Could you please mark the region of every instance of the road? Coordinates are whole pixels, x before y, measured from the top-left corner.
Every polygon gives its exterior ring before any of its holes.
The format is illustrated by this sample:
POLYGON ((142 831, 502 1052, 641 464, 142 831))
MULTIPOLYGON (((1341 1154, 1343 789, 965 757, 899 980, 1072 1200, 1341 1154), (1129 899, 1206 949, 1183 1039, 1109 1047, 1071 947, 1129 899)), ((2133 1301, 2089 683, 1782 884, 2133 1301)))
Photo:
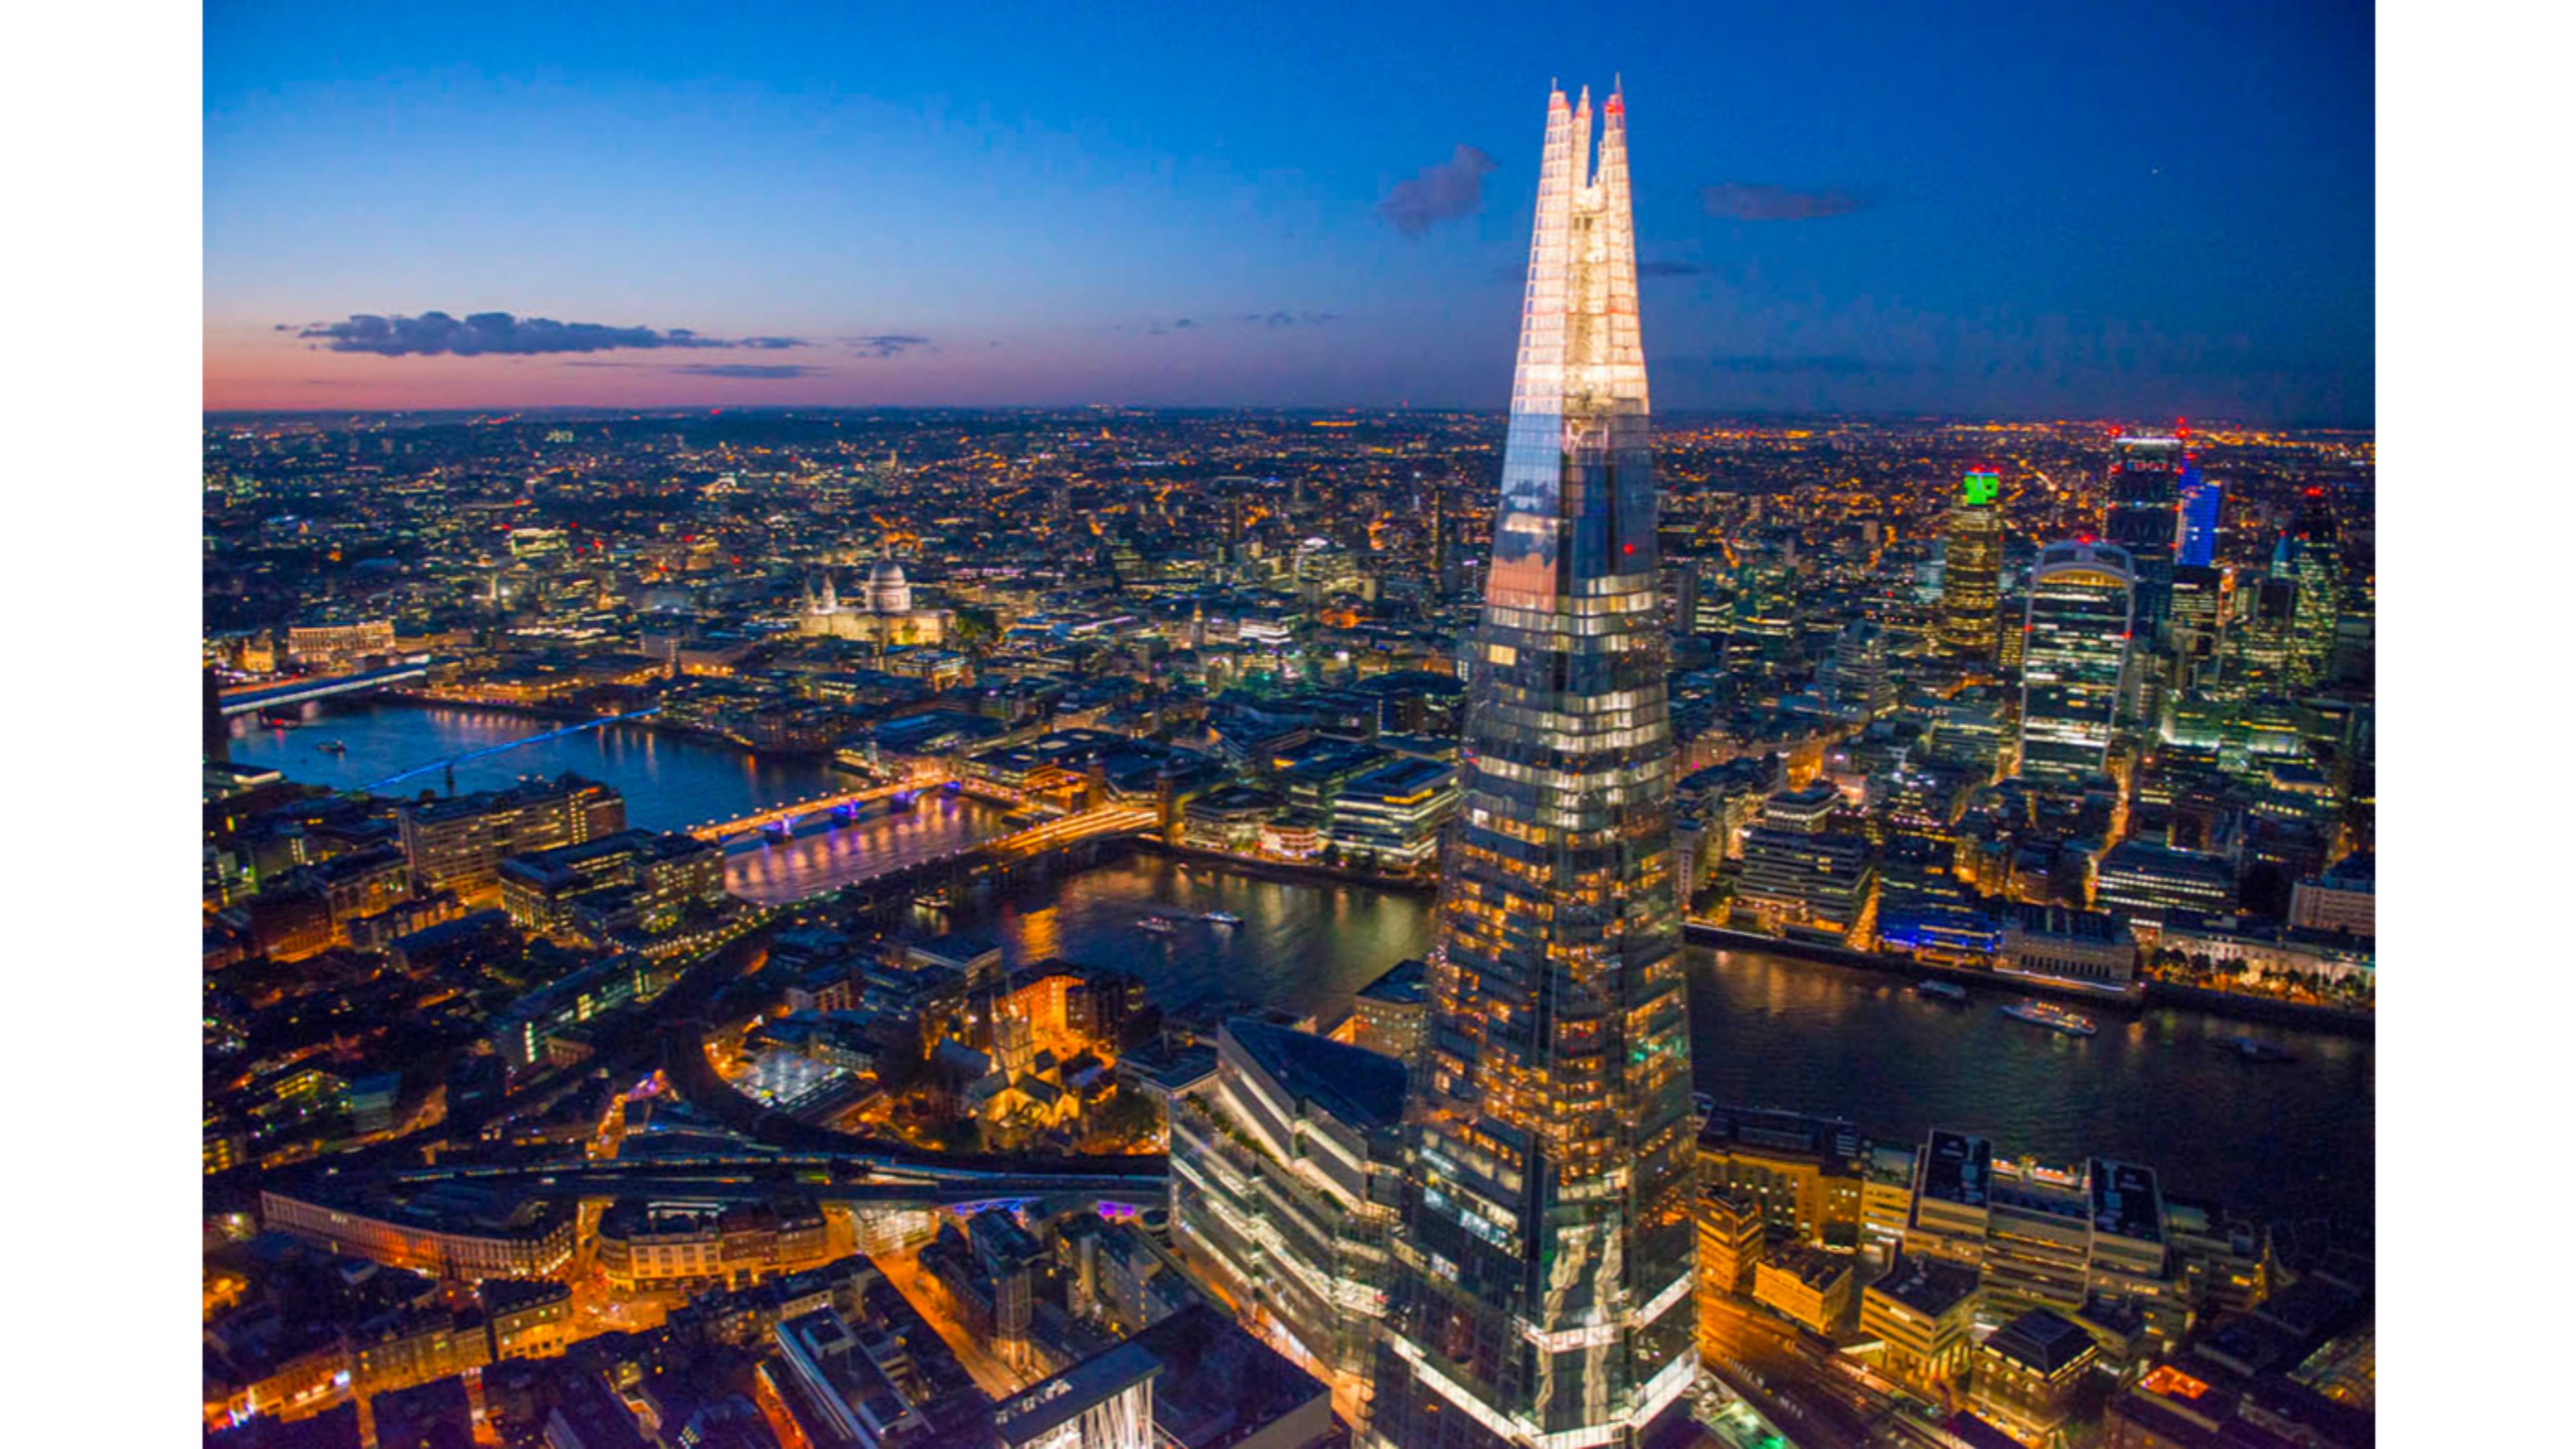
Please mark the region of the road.
POLYGON ((1036 1381, 1041 1375, 1012 1366, 993 1354, 958 1320, 954 1304, 945 1286, 921 1268, 917 1247, 872 1255, 872 1260, 887 1279, 939 1334, 979 1386, 999 1402, 1036 1381))
POLYGON ((1710 1369, 1804 1449, 1860 1449, 1864 1446, 1902 1446, 1906 1449, 1956 1449, 1949 1437, 1911 1411, 1902 1400, 1867 1383, 1864 1370, 1832 1353, 1823 1343, 1749 1305, 1702 1300, 1702 1355, 1710 1369))

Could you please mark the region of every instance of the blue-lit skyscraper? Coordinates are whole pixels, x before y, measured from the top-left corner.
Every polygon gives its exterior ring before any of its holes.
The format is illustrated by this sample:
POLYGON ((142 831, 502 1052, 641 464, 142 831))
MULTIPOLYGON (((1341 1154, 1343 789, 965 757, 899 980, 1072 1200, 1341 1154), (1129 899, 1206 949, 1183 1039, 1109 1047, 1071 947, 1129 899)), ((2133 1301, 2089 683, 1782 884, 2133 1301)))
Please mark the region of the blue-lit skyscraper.
POLYGON ((2183 463, 2179 493, 2180 518, 2176 562, 2180 566, 2205 568, 2214 565, 2215 554, 2224 489, 2220 482, 2204 478, 2187 455, 2183 463))
POLYGON ((1668 715, 1644 371, 1621 96, 1606 101, 1597 172, 1590 169, 1590 98, 1571 106, 1552 93, 1508 437, 1463 747, 1463 799, 1446 846, 1425 1061, 1411 1089, 1403 1212, 1369 1428, 1402 1449, 1633 1445, 1682 1397, 1696 1369, 1689 1045, 1670 838, 1675 752, 1668 715))

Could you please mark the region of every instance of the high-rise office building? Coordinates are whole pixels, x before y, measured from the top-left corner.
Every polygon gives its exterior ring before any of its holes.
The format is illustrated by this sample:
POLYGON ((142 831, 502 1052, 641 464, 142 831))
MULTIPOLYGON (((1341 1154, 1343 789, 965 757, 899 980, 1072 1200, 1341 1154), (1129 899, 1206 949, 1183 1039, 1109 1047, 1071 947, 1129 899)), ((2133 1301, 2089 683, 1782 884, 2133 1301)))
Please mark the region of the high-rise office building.
POLYGON ((2138 635, 2152 644, 2165 616, 2166 599, 2176 554, 2181 487, 2191 464, 2181 439, 2161 436, 2131 436, 2118 439, 2110 474, 2105 537, 2130 555, 2134 592, 2134 621, 2138 635))
POLYGON ((1999 582, 2002 530, 1999 475, 1990 471, 1971 471, 1963 477, 1948 519, 1937 638, 1949 653, 1980 661, 1992 661, 1996 655, 1999 635, 1999 582))
POLYGON ((2322 488, 2307 489, 2292 527, 2277 544, 2271 570, 2273 577, 2293 582, 2295 603, 2290 631, 2289 677, 2298 685, 2312 685, 2327 678, 2342 601, 2342 579, 2338 531, 2322 488))
POLYGON ((2239 616, 2229 627, 2226 657, 2230 660, 2226 676, 2233 682, 2284 683, 2291 675, 2298 593, 2293 578, 2267 577, 2251 587, 2251 600, 2238 604, 2239 616))
POLYGON ((2177 565, 2169 598, 2167 625, 2167 656, 2173 671, 2173 684, 2188 690, 2213 670, 2223 645, 2232 600, 2233 578, 2229 572, 2215 567, 2185 563, 2177 565))
POLYGON ((1446 849, 1426 1062, 1408 1100, 1408 1156, 1387 1327, 1379 1356, 1372 1434, 1404 1449, 1635 1444, 1662 1426, 1697 1371, 1689 1050, 1671 858, 1674 750, 1667 713, 1652 484, 1622 97, 1606 101, 1597 172, 1590 167, 1592 105, 1552 93, 1511 418, 1464 747, 1464 800, 1446 849))
POLYGON ((2176 565, 2205 568, 2214 564, 2225 487, 2218 481, 2203 478, 2187 454, 2184 459, 2179 490, 2179 523, 2177 536, 2176 565))
POLYGON ((1886 631, 1877 622, 1855 619, 1837 634, 1828 683, 1830 702, 1837 712, 1850 719, 1873 720, 1894 713, 1898 701, 1896 681, 1889 664, 1886 631))
POLYGON ((2072 783, 2103 771, 2130 653, 2135 583, 2131 559, 2124 549, 2103 544, 2060 542, 2043 547, 2033 565, 2024 627, 2020 772, 2027 779, 2072 783))

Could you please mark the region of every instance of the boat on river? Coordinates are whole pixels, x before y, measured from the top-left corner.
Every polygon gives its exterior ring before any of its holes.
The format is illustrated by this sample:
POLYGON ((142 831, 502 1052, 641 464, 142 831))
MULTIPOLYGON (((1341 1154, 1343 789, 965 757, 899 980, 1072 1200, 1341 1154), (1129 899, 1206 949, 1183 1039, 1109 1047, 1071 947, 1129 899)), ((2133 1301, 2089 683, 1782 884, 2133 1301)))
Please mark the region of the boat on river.
POLYGON ((2066 1034, 2081 1037, 2091 1037, 2097 1034, 2098 1026, 2092 1019, 2055 1004, 2033 999, 2000 1008, 2004 1015, 2066 1034))
POLYGON ((2225 1037, 2221 1043, 2227 1050, 2250 1063, 2268 1064, 2293 1062, 2297 1060, 2295 1054, 2275 1044, 2244 1035, 2225 1037))

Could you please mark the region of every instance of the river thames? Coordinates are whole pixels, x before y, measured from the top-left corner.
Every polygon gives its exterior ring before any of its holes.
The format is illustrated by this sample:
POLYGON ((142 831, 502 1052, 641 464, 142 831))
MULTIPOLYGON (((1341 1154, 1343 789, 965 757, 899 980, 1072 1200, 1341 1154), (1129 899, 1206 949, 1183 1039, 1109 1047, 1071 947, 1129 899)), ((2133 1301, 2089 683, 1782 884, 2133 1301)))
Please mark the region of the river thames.
MULTIPOLYGON (((458 792, 507 786, 525 775, 574 773, 615 785, 625 795, 630 826, 670 830, 745 816, 770 805, 851 787, 857 778, 820 759, 759 759, 730 743, 633 725, 612 725, 546 739, 457 764, 453 775, 458 792)), ((353 790, 447 758, 557 731, 561 722, 508 711, 459 707, 323 701, 303 706, 302 727, 278 731, 241 716, 232 723, 231 752, 235 763, 275 767, 297 781, 353 790)), ((876 805, 847 827, 803 832, 790 844, 738 846, 727 854, 727 887, 736 894, 765 904, 798 899, 893 865, 941 853, 1006 831, 999 809, 951 795, 931 795, 908 813, 876 805)), ((444 772, 433 770, 378 789, 379 794, 408 795, 445 789, 444 772)))
MULTIPOLYGON (((2097 1037, 2073 1039, 1999 1015, 2016 994, 1980 991, 1963 1007, 1916 998, 1902 977, 1751 952, 1689 948, 1694 1078, 1717 1101, 1846 1115, 1875 1140, 1913 1143, 1932 1125, 1984 1133, 2003 1154, 2063 1163, 2090 1153, 2152 1164, 2169 1188, 2281 1219, 2321 1215, 2372 1222, 2375 1100, 2373 1043, 2159 1007, 2133 1019, 2105 1012, 2097 1037), (2288 1064, 2249 1065, 2221 1045, 2239 1034, 2281 1044, 2297 1056, 2288 1064)), ((1430 900, 1363 886, 1282 882, 1154 856, 1139 856, 1004 898, 961 926, 998 937, 1015 963, 1052 956, 1134 970, 1165 1007, 1226 998, 1336 1018, 1358 985, 1431 944, 1430 900), (1150 914, 1197 915, 1210 910, 1243 917, 1235 928, 1192 919, 1159 936, 1136 924, 1150 914)), ((622 725, 555 739, 460 765, 457 789, 492 788, 528 773, 576 772, 620 787, 633 825, 668 830, 826 791, 852 778, 819 761, 759 761, 722 743, 622 725)), ((550 731, 553 722, 497 711, 333 702, 309 707, 306 727, 279 732, 236 720, 232 756, 313 783, 349 789, 458 753, 550 731)), ((1003 830, 998 812, 970 801, 935 796, 912 814, 872 813, 852 825, 729 853, 728 886, 754 900, 793 900, 889 862, 932 854, 1003 830)), ((435 772, 386 793, 442 786, 435 772)))

